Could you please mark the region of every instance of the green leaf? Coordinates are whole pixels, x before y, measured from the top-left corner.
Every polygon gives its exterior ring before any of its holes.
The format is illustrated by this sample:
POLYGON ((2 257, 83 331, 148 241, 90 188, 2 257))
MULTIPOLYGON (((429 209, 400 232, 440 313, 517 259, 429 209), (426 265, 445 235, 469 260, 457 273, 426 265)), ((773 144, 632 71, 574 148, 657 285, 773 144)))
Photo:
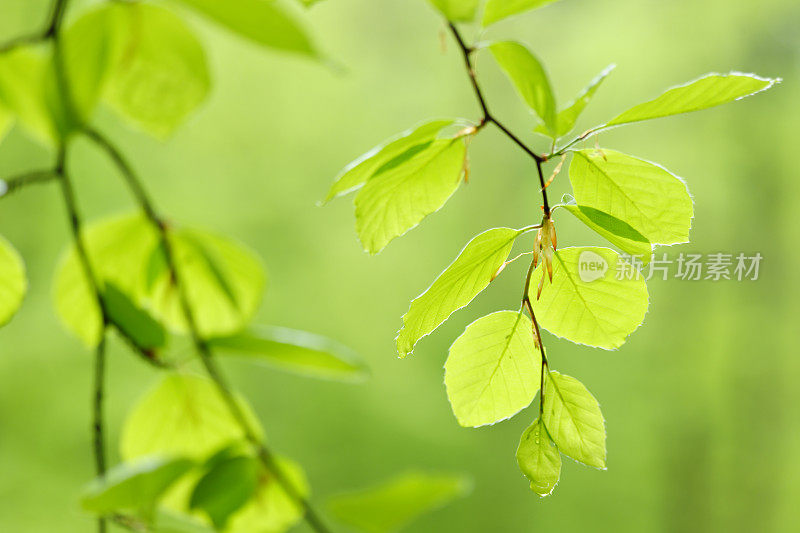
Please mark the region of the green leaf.
POLYGON ((84 510, 99 514, 107 514, 126 510, 141 511, 147 514, 153 510, 158 501, 176 481, 182 477, 195 466, 194 461, 183 458, 148 457, 131 463, 120 464, 109 470, 105 476, 95 479, 87 488, 81 500, 84 510))
MULTIPOLYGON (((84 242, 95 274, 101 287, 110 282, 127 295, 138 306, 142 306, 144 269, 151 250, 156 244, 158 237, 153 227, 144 216, 136 214, 117 216, 101 220, 84 227, 83 234, 84 242)), ((54 301, 57 313, 67 328, 90 347, 96 346, 100 339, 102 328, 101 312, 74 247, 72 245, 62 256, 55 274, 54 285, 54 301)))
POLYGON ((209 339, 209 345, 220 350, 220 354, 230 353, 265 363, 283 370, 306 376, 345 381, 359 381, 367 378, 368 370, 365 364, 349 349, 329 339, 310 333, 272 326, 251 327, 246 331, 228 336, 209 339))
POLYGON ((273 0, 227 0, 223 2, 216 0, 179 0, 184 4, 237 34, 267 47, 308 55, 315 56, 317 52, 306 31, 273 0))
POLYGON ((190 508, 202 510, 209 518, 217 530, 224 530, 231 515, 241 508, 252 498, 259 486, 260 465, 255 457, 239 456, 218 461, 206 472, 195 487, 190 498, 190 508))
POLYGON ((425 217, 441 208, 457 189, 463 176, 466 159, 466 146, 462 139, 435 140, 428 146, 400 164, 373 177, 365 184, 355 199, 356 213, 356 228, 365 250, 372 254, 378 253, 392 240, 418 225, 425 217))
POLYGON ((579 220, 620 249, 633 256, 639 256, 644 263, 648 263, 651 257, 652 245, 641 233, 627 223, 609 214, 591 207, 568 204, 563 206, 579 220))
POLYGON ((8 241, 0 235, 0 326, 7 324, 18 310, 24 299, 28 286, 23 259, 8 241))
POLYGON ((593 247, 559 249, 554 255, 552 284, 546 278, 540 299, 536 301, 536 289, 542 276, 547 276, 541 263, 532 274, 530 296, 539 325, 553 334, 576 343, 608 349, 616 349, 624 343, 627 337, 642 323, 648 307, 649 298, 644 276, 630 278, 617 276, 618 271, 632 268, 612 249, 593 247))
POLYGON ((412 156, 420 150, 429 146, 437 137, 443 129, 453 124, 453 120, 446 119, 427 122, 404 132, 380 145, 351 163, 340 173, 324 201, 326 203, 335 198, 349 193, 360 188, 371 178, 380 172, 393 167, 412 156))
MULTIPOLYGON (((266 283, 266 279, 261 261, 251 250, 236 242, 209 233, 185 229, 176 229, 169 234, 174 259, 180 280, 184 287, 199 331, 205 337, 222 336, 238 332, 247 325, 259 306, 266 283)), ((153 313, 162 320, 167 327, 178 332, 186 331, 185 319, 178 292, 169 271, 162 269, 156 281, 150 283, 150 302, 153 313)), ((155 254, 164 254, 158 245, 151 250, 155 254)), ((148 262, 148 271, 155 260, 151 257, 148 262)))
POLYGON ((627 223, 653 244, 672 244, 688 242, 693 212, 693 204, 685 183, 665 169, 655 164, 611 150, 596 150, 588 149, 575 152, 569 171, 569 177, 577 204, 602 211, 627 223))
POLYGON ((757 93, 770 88, 782 80, 763 78, 755 75, 732 72, 728 74, 710 74, 687 84, 670 89, 655 99, 638 105, 628 110, 606 124, 606 127, 614 126, 700 110, 737 100, 757 93))
POLYGON ((116 111, 136 125, 159 138, 167 137, 204 101, 210 91, 210 79, 204 51, 198 39, 180 18, 168 10, 141 3, 125 3, 118 8, 124 10, 120 36, 122 52, 111 72, 105 98, 116 111))
POLYGON ((556 118, 556 104, 547 75, 538 59, 524 45, 514 42, 495 42, 488 46, 500 66, 507 74, 526 103, 538 116, 543 122, 550 135, 554 135, 557 129, 556 118))
POLYGON ((465 427, 476 427, 495 423, 511 417, 530 404, 539 389, 541 366, 540 355, 534 343, 531 321, 522 312, 500 311, 477 320, 468 326, 465 331, 451 346, 445 366, 445 383, 449 400, 459 424, 465 427))
POLYGON ((552 3, 554 0, 489 0, 486 5, 482 22, 482 26, 486 27, 505 18, 552 3))
MULTIPOLYGON (((606 77, 613 71, 616 66, 612 64, 607 67, 591 81, 587 87, 569 104, 557 114, 556 121, 557 125, 556 130, 556 137, 561 137, 569 133, 574 127, 577 120, 593 97, 606 77)), ((539 125, 534 131, 548 135, 548 131, 544 125, 539 125)))
POLYGON ((466 306, 481 292, 487 287, 508 257, 515 240, 523 231, 507 228, 495 228, 482 233, 469 242, 456 259, 434 282, 424 293, 412 301, 409 310, 403 317, 403 326, 397 335, 397 353, 402 357, 411 354, 417 341, 432 332, 454 312, 466 306))
POLYGON ((373 488, 340 495, 330 499, 328 506, 332 515, 342 522, 367 533, 391 533, 399 531, 419 517, 466 495, 470 489, 470 483, 461 476, 409 472, 373 488))
POLYGON ((0 142, 1 144, 8 132, 11 128, 13 124, 14 120, 13 114, 11 112, 2 102, 0 98, 0 142))
MULTIPOLYGON (((228 444, 246 441, 245 435, 214 383, 207 379, 194 376, 171 373, 164 376, 156 386, 145 394, 131 411, 124 424, 120 441, 120 455, 127 461, 140 457, 156 454, 181 456, 197 460, 203 460, 228 444)), ((251 409, 241 398, 236 398, 250 425, 261 433, 260 425, 251 409)))
POLYGON ((530 482, 530 488, 537 494, 543 497, 551 494, 560 479, 561 467, 561 457, 558 449, 548 433, 542 421, 538 417, 523 433, 516 454, 517 461, 520 469, 530 482))
POLYGON ((605 423, 597 401, 577 379, 551 370, 546 380, 543 419, 548 432, 562 453, 584 464, 601 469, 606 469, 606 438, 605 423))
POLYGON ((476 15, 477 9, 479 4, 479 0, 430 0, 433 5, 449 20, 455 22, 468 22, 474 20, 476 15))
POLYGON ((163 347, 166 343, 166 334, 163 327, 145 311, 136 305, 128 295, 111 282, 106 282, 103 295, 105 306, 111 322, 120 330, 121 334, 138 348, 145 351, 149 351, 163 347))

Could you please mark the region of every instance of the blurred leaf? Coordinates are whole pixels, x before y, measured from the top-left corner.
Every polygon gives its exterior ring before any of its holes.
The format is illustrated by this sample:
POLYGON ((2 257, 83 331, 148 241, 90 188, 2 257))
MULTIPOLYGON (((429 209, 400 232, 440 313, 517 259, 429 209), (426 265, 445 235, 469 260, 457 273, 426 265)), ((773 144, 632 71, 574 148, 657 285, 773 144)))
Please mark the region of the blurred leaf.
POLYGON ((508 257, 516 238, 523 232, 508 228, 495 228, 482 233, 471 240, 451 265, 447 267, 424 293, 412 301, 409 310, 403 317, 404 324, 398 334, 397 341, 398 354, 402 357, 411 354, 417 341, 432 332, 454 312, 466 306, 481 292, 487 287, 508 257))
POLYGON ((320 2, 322 0, 299 0, 301 4, 302 4, 307 7, 310 7, 320 2))
MULTIPOLYGON (((266 283, 265 273, 260 260, 252 251, 238 243, 212 234, 194 230, 178 229, 170 232, 169 236, 179 278, 184 287, 199 331, 205 337, 222 336, 238 332, 247 325, 259 306, 266 283)), ((150 283, 150 301, 153 313, 171 329, 181 332, 186 330, 185 318, 176 287, 168 270, 160 270, 160 276, 154 283, 150 283)), ((164 253, 159 247, 154 247, 152 253, 164 253)), ((147 262, 149 273, 153 260, 152 255, 147 262)))
POLYGON ((601 469, 606 469, 606 436, 604 420, 597 401, 579 381, 572 377, 552 371, 547 376, 543 418, 546 428, 561 452, 581 463, 601 469))
MULTIPOLYGON (((182 456, 201 461, 227 445, 245 440, 245 435, 212 381, 200 377, 171 373, 164 376, 134 407, 124 423, 120 445, 120 454, 124 460, 131 460, 139 457, 156 454, 182 456)), ((261 432, 260 425, 249 406, 239 397, 238 402, 250 424, 261 432)))
POLYGON ((328 202, 333 199, 358 189, 373 176, 392 167, 430 144, 443 129, 453 124, 454 120, 435 120, 420 125, 415 128, 404 132, 380 145, 348 165, 337 177, 324 202, 328 202))
POLYGON ((535 292, 542 275, 546 275, 541 263, 532 274, 530 298, 533 302, 534 311, 540 326, 555 335, 576 343, 608 349, 618 348, 643 321, 648 307, 649 297, 644 277, 640 276, 630 279, 618 276, 618 272, 633 268, 624 261, 612 249, 594 247, 562 248, 554 254, 552 283, 545 281, 540 300, 536 300, 535 292))
POLYGON ((356 196, 356 228, 365 250, 372 254, 378 253, 392 240, 418 225, 425 217, 441 208, 459 186, 466 162, 466 146, 462 139, 435 140, 428 146, 400 164, 371 178, 356 196))
POLYGON ((347 381, 363 380, 368 374, 367 367, 347 348, 329 339, 310 333, 272 326, 260 326, 229 336, 210 339, 209 343, 212 347, 222 349, 221 354, 229 352, 256 360, 287 371, 302 375, 320 378, 347 381))
POLYGON ((199 41, 182 20, 168 10, 141 3, 125 3, 116 8, 124 11, 121 16, 121 54, 112 71, 105 97, 112 107, 123 116, 156 137, 164 138, 171 134, 207 97, 210 87, 210 81, 205 54, 199 41))
POLYGON ((448 398, 459 424, 466 427, 476 427, 495 423, 511 417, 531 403, 539 388, 541 373, 540 355, 535 345, 531 322, 522 312, 500 311, 481 318, 469 325, 461 336, 451 346, 445 366, 445 382, 448 398))
MULTIPOLYGON (((616 66, 612 64, 607 67, 591 81, 587 87, 569 104, 557 114, 556 120, 557 126, 556 133, 556 137, 561 137, 569 133, 574 127, 577 120, 605 79, 614 69, 616 66)), ((549 135, 548 131, 544 125, 540 125, 534 130, 545 135, 549 135)))
POLYGON ((449 20, 455 22, 468 22, 474 20, 476 15, 477 10, 480 0, 430 0, 433 5, 449 20))
POLYGON ((537 494, 543 497, 551 494, 560 479, 561 467, 561 457, 558 449, 551 439, 541 420, 537 418, 523 433, 516 454, 517 461, 520 469, 530 482, 530 488, 537 494))
POLYGON ((170 458, 148 457, 134 462, 119 464, 108 471, 105 476, 95 479, 87 488, 82 498, 82 505, 85 510, 99 514, 108 514, 118 511, 126 510, 141 511, 146 514, 150 514, 161 497, 175 482, 195 466, 193 461, 183 458, 170 458))
POLYGON ((1 95, 0 97, 0 142, 1 144, 6 135, 11 128, 14 121, 14 117, 12 113, 3 102, 1 95))
POLYGON ((631 255, 641 256, 643 263, 649 262, 652 250, 652 246, 649 241, 634 228, 625 222, 609 214, 594 208, 572 204, 568 204, 563 206, 579 220, 622 250, 631 255))
POLYGON ((518 43, 508 41, 491 43, 489 48, 499 65, 507 74, 526 103, 538 116, 544 123, 549 135, 554 135, 557 130, 556 117, 556 104, 547 75, 538 59, 524 46, 518 43))
POLYGON ((258 460, 252 457, 240 456, 226 459, 216 462, 203 476, 193 490, 190 501, 190 508, 202 510, 209 517, 215 528, 223 530, 232 514, 242 507, 255 493, 259 484, 259 465, 258 460))
POLYGON ((688 242, 693 212, 693 204, 685 183, 662 167, 612 150, 596 150, 588 149, 575 152, 569 171, 569 176, 576 202, 580 205, 602 211, 627 223, 653 244, 672 244, 688 242))
POLYGON ((0 326, 7 324, 20 307, 27 291, 28 284, 23 259, 8 241, 0 235, 0 326))
POLYGON ((605 126, 613 126, 689 112, 701 110, 743 98, 770 88, 782 80, 762 78, 753 74, 732 73, 727 74, 709 74, 695 81, 668 90, 656 99, 640 104, 628 110, 609 122, 605 126))
POLYGON ((112 283, 108 282, 105 286, 103 296, 107 312, 112 323, 118 328, 125 338, 129 339, 137 348, 148 351, 163 347, 166 343, 166 334, 163 327, 146 312, 135 304, 130 297, 112 283))
POLYGON ((409 472, 373 488, 336 496, 330 500, 329 507, 331 514, 344 523, 366 533, 391 533, 399 531, 421 516, 444 506, 468 493, 470 489, 470 483, 461 476, 409 472))
POLYGON ((486 5, 482 22, 483 27, 488 26, 505 18, 552 3, 554 0, 489 0, 486 5))
POLYGON ((223 2, 216 0, 179 0, 179 1, 237 34, 267 47, 313 56, 318 54, 306 31, 273 0, 227 0, 223 2))
MULTIPOLYGON (((84 242, 95 274, 101 284, 112 283, 121 291, 128 295, 136 305, 141 305, 144 270, 148 257, 158 238, 152 226, 144 216, 137 214, 110 217, 85 226, 83 233, 84 242)), ((63 255, 56 270, 54 284, 54 303, 59 316, 68 329, 89 346, 94 346, 99 342, 102 329, 102 319, 96 300, 74 247, 72 245, 63 255)))

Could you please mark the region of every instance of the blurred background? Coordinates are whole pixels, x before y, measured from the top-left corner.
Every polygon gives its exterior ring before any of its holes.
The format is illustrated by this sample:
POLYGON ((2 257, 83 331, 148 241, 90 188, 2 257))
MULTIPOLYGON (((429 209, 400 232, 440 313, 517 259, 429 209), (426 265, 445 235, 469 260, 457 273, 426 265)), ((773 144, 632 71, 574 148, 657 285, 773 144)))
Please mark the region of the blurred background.
MULTIPOLYGON (((537 500, 513 459, 520 433, 536 417, 535 407, 491 428, 460 429, 446 401, 442 367, 450 344, 472 320, 495 310, 517 308, 526 265, 515 264, 466 310, 459 311, 406 360, 396 359, 393 339, 410 300, 423 291, 474 234, 493 226, 519 227, 538 222, 541 213, 531 161, 491 127, 471 144, 472 177, 441 211, 374 258, 361 251, 355 233, 351 199, 316 207, 340 168, 384 139, 429 117, 480 117, 454 42, 441 49, 442 20, 424 0, 325 0, 304 16, 320 44, 339 68, 267 51, 192 16, 191 23, 204 39, 214 79, 212 97, 173 138, 162 144, 124 125, 106 111, 98 121, 124 148, 165 212, 176 221, 232 235, 261 253, 271 281, 259 318, 262 322, 319 332, 354 347, 372 366, 372 380, 356 386, 310 380, 226 360, 226 369, 263 419, 273 448, 289 453, 307 468, 316 499, 377 482, 409 468, 465 473, 475 481, 472 495, 411 525, 411 532, 562 531, 797 531, 800 526, 800 363, 797 346, 800 287, 794 268, 800 264, 796 135, 800 117, 800 5, 794 0, 733 1, 727 0, 566 0, 493 26, 485 38, 516 38, 530 45, 547 66, 560 103, 566 103, 609 62, 618 65, 578 124, 582 130, 705 72, 737 70, 785 80, 768 93, 713 110, 626 127, 600 135, 600 144, 660 163, 686 179, 696 202, 692 242, 669 252, 763 254, 759 281, 650 281, 651 305, 645 323, 618 352, 576 346, 544 334, 553 367, 581 379, 601 402, 608 429, 608 471, 600 472, 567 460, 553 497, 537 500)), ((89 436, 90 354, 58 324, 51 302, 53 267, 68 238, 62 203, 55 186, 44 185, 13 195, 0 203, 0 229, 26 258, 31 288, 21 312, 0 334, 0 530, 10 532, 84 532, 94 524, 77 506, 80 488, 92 475, 89 436)), ((84 141, 74 145, 73 167, 83 212, 92 219, 133 207, 109 161, 84 141)), ((108 417, 113 451, 126 411, 157 376, 116 341, 111 349, 108 417)), ((478 70, 495 113, 543 151, 543 140, 530 135, 534 120, 488 56, 479 57, 478 70)), ((40 27, 49 11, 47 0, 0 0, 0 40, 40 27)), ((45 164, 50 156, 16 128, 0 149, 0 178, 45 164)), ((560 245, 602 243, 563 211, 558 217, 560 245)), ((567 190, 564 174, 554 182, 554 199, 567 190)), ((74 1, 73 15, 91 2, 74 1)))

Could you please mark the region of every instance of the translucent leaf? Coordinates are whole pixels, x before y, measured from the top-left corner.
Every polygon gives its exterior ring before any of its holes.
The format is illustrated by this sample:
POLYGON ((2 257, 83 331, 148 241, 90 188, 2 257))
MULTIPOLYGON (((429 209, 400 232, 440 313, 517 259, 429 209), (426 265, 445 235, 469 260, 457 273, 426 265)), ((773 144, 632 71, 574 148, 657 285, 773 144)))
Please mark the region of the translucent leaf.
POLYGON ((520 469, 530 482, 530 489, 542 497, 551 494, 560 479, 561 467, 561 458, 559 450, 551 439, 542 421, 538 417, 523 433, 516 454, 517 461, 520 469))
POLYGON ((572 204, 566 204, 565 208, 583 223, 613 244, 630 255, 640 256, 643 263, 649 262, 652 250, 652 246, 648 240, 634 228, 627 223, 609 214, 594 208, 572 204))
POLYGON ((482 23, 484 27, 488 26, 505 18, 552 3, 554 0, 489 0, 486 5, 484 12, 482 23))
POLYGON ((655 164, 611 150, 594 150, 588 149, 575 152, 569 171, 569 177, 577 204, 602 211, 627 223, 653 244, 672 244, 688 242, 693 212, 693 204, 685 183, 665 169, 655 164))
POLYGON ((336 496, 329 501, 330 513, 341 522, 367 533, 391 533, 399 531, 419 517, 466 495, 470 489, 470 483, 461 476, 409 472, 373 488, 336 496))
POLYGON ((13 124, 14 120, 14 116, 11 112, 3 102, 0 96, 0 142, 1 144, 13 124))
POLYGON ((194 461, 183 458, 148 457, 129 463, 122 463, 109 470, 105 476, 95 479, 87 488, 81 500, 82 505, 85 510, 99 514, 109 514, 115 512, 128 510, 149 513, 153 510, 158 501, 174 483, 192 469, 195 465, 194 461))
POLYGON ((208 516, 215 528, 223 530, 232 514, 246 504, 255 493, 259 485, 260 464, 255 457, 239 456, 218 461, 204 474, 193 490, 190 500, 190 508, 201 510, 208 516))
POLYGON ((309 55, 316 55, 315 49, 306 31, 274 1, 256 0, 227 0, 223 2, 216 0, 179 0, 181 2, 237 34, 264 46, 309 55))
POLYGON ((365 250, 372 254, 378 253, 392 240, 413 228, 427 216, 441 208, 459 186, 465 168, 466 146, 462 139, 435 140, 427 147, 401 163, 372 177, 364 186, 355 199, 356 213, 356 228, 365 250))
POLYGON ((329 339, 311 333, 272 326, 258 326, 230 336, 214 338, 209 341, 210 346, 219 349, 220 355, 228 353, 245 357, 284 370, 306 376, 346 381, 359 381, 365 379, 368 374, 368 370, 364 363, 349 349, 329 339))
MULTIPOLYGON (((556 131, 556 137, 561 137, 569 133, 574 127, 577 120, 605 79, 616 67, 612 64, 607 67, 591 81, 587 87, 569 104, 565 108, 558 112, 556 119, 557 126, 556 131)), ((543 125, 539 125, 534 131, 548 135, 548 129, 543 125)))
POLYGON ((448 20, 456 22, 468 22, 474 20, 476 15, 477 10, 480 0, 429 0, 448 20))
POLYGON ((549 134, 553 135, 557 128, 556 119, 556 104, 547 75, 538 59, 524 46, 515 42, 498 42, 490 44, 489 48, 500 66, 507 74, 526 103, 538 116, 543 122, 549 134))
POLYGON ((781 80, 764 78, 751 74, 733 73, 726 74, 709 74, 695 81, 668 90, 656 99, 640 104, 623 113, 605 125, 613 126, 689 112, 701 110, 743 98, 770 88, 781 80))
POLYGON ((507 228, 495 228, 482 233, 469 242, 456 259, 434 282, 424 293, 412 301, 409 310, 403 317, 404 324, 398 334, 397 341, 398 354, 402 357, 411 354, 417 341, 432 332, 454 312, 466 306, 481 292, 486 288, 508 257, 515 240, 523 232, 507 228))
MULTIPOLYGON (((266 281, 263 267, 259 259, 251 250, 236 242, 211 234, 194 230, 178 229, 170 232, 171 245, 179 276, 186 292, 199 331, 204 337, 223 336, 240 331, 248 324, 260 304, 266 281)), ((167 327, 180 332, 186 331, 185 319, 178 292, 169 271, 164 269, 151 285, 149 302, 154 315, 160 318, 167 327)), ((155 254, 164 254, 160 246, 155 246, 151 251, 155 254)), ((147 264, 155 260, 151 257, 147 264)))
MULTIPOLYGON (((117 216, 101 220, 85 227, 83 237, 94 272, 101 284, 111 283, 131 298, 137 305, 141 304, 144 269, 150 254, 158 239, 156 232, 145 217, 137 214, 117 216)), ((95 346, 99 341, 102 329, 101 312, 74 247, 72 245, 63 255, 56 270, 54 282, 54 301, 57 313, 66 327, 89 346, 95 346)))
POLYGON ((536 290, 542 275, 548 276, 540 263, 532 275, 530 298, 533 302, 534 311, 540 326, 555 335, 577 343, 608 349, 617 349, 642 322, 647 311, 649 298, 644 276, 624 275, 633 267, 620 258, 616 252, 607 248, 583 247, 559 249, 554 255, 552 284, 546 278, 540 299, 536 300, 536 290))
POLYGON ((546 380, 546 388, 543 417, 544 422, 550 435, 562 453, 584 464, 602 469, 606 469, 606 436, 604 420, 597 401, 579 381, 572 377, 551 371, 546 380))
POLYGON ((205 100, 210 88, 210 80, 204 51, 198 39, 180 18, 169 11, 155 6, 139 3, 124 3, 119 8, 125 11, 119 37, 122 49, 120 59, 113 68, 105 95, 106 99, 117 112, 156 137, 163 138, 170 134, 205 100))
POLYGON ((136 305, 130 297, 112 283, 106 282, 103 295, 104 301, 111 322, 119 329, 123 336, 141 350, 148 351, 163 347, 166 343, 166 334, 163 327, 150 316, 147 312, 136 305))
POLYGON ((539 389, 541 373, 541 356, 534 343, 531 321, 522 312, 500 311, 481 318, 469 325, 461 336, 451 346, 445 366, 445 382, 448 398, 459 424, 466 427, 476 427, 494 423, 511 417, 530 404, 539 389))
MULTIPOLYGON (((164 376, 159 383, 145 394, 135 406, 125 421, 120 442, 120 454, 125 461, 156 454, 181 456, 201 461, 229 444, 243 441, 245 435, 212 381, 194 376, 171 373, 164 376)), ((249 407, 242 399, 237 399, 251 426, 260 429, 260 425, 249 407)))
POLYGON ((434 120, 420 125, 415 128, 404 132, 380 145, 351 163, 340 173, 325 200, 325 203, 333 199, 358 189, 372 177, 382 171, 387 170, 413 155, 418 151, 428 146, 443 129, 453 124, 454 120, 434 120))
POLYGON ((7 324, 20 307, 27 291, 28 286, 23 259, 6 239, 0 236, 0 326, 7 324))

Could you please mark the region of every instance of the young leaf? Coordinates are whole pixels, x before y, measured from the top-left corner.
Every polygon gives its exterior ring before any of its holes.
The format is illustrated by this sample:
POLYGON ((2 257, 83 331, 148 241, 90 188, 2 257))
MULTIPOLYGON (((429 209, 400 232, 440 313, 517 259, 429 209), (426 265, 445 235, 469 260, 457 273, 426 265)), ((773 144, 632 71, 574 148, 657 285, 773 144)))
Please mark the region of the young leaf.
POLYGON ((409 472, 376 487, 334 497, 330 501, 328 506, 332 515, 342 522, 366 533, 393 533, 402 529, 419 517, 466 495, 470 489, 470 483, 461 476, 433 474, 418 472, 409 472))
POLYGON ((508 257, 515 240, 523 232, 508 228, 495 228, 482 233, 469 242, 452 264, 442 273, 424 293, 412 301, 409 310, 403 317, 403 325, 396 338, 398 354, 402 357, 411 354, 417 341, 432 332, 454 312, 466 306, 481 292, 487 287, 508 257))
MULTIPOLYGON (((591 81, 587 87, 569 104, 556 115, 556 137, 561 137, 569 133, 574 127, 577 120, 593 97, 606 77, 613 71, 616 66, 612 64, 607 67, 591 81)), ((535 131, 548 136, 548 129, 543 125, 538 125, 535 131)))
POLYGON ((364 186, 355 199, 356 213, 356 228, 365 250, 372 254, 378 253, 392 240, 418 225, 425 217, 441 208, 459 186, 465 168, 466 148, 464 141, 460 139, 445 139, 432 142, 429 146, 397 165, 372 177, 364 186))
POLYGON ((520 469, 530 482, 530 488, 541 497, 551 494, 560 479, 561 467, 561 457, 558 449, 548 433, 541 419, 537 418, 523 433, 516 454, 517 461, 520 469))
POLYGON ((770 88, 782 80, 763 78, 752 74, 732 73, 726 74, 710 74, 687 84, 670 89, 655 99, 638 105, 628 110, 606 124, 606 127, 614 126, 700 110, 723 104, 749 96, 770 88))
POLYGON ((216 0, 179 0, 184 4, 237 34, 261 45, 281 50, 313 56, 316 55, 316 51, 306 31, 273 0, 227 0, 223 2, 216 0))
MULTIPOLYGON (((204 378, 178 374, 168 374, 135 405, 125 422, 120 441, 120 453, 124 461, 155 454, 168 454, 202 460, 231 443, 243 441, 245 437, 241 427, 231 414, 229 409, 213 382, 204 378)), ((238 399, 239 405, 251 425, 261 433, 260 425, 249 407, 242 399, 238 399)))
POLYGON ((143 3, 125 3, 119 7, 123 8, 120 39, 123 52, 111 71, 105 98, 116 111, 149 133, 163 139, 170 135, 207 96, 210 88, 210 80, 205 54, 197 38, 181 19, 167 10, 143 3))
POLYGON ((203 476, 193 490, 189 504, 191 510, 202 510, 209 518, 216 529, 224 530, 232 514, 241 508, 252 498, 259 486, 260 465, 256 457, 238 456, 217 461, 203 476))
POLYGON ((109 514, 115 512, 129 510, 147 513, 151 512, 159 500, 174 483, 192 469, 195 465, 194 461, 184 458, 164 458, 151 456, 131 463, 122 463, 109 470, 105 476, 95 479, 87 488, 81 500, 84 510, 99 514, 109 514))
POLYGON ((546 5, 556 0, 489 0, 486 5, 482 22, 482 26, 486 27, 505 18, 546 5))
POLYGON ((556 118, 556 104, 547 75, 538 59, 524 46, 515 42, 496 42, 489 45, 490 50, 498 63, 511 80, 526 103, 538 116, 544 123, 549 135, 554 136, 557 129, 556 118))
POLYGON ((121 334, 138 348, 145 351, 149 351, 163 347, 166 343, 166 334, 163 327, 145 311, 135 304, 128 295, 111 282, 107 282, 104 289, 103 296, 107 312, 112 323, 120 330, 121 334))
POLYGON ((569 177, 576 201, 579 205, 597 209, 626 222, 653 244, 672 244, 688 242, 693 212, 693 204, 685 183, 665 169, 655 164, 611 150, 586 149, 575 152, 569 171, 569 177))
MULTIPOLYGON (((142 216, 138 214, 111 217, 86 226, 83 233, 84 242, 94 271, 102 288, 107 283, 111 283, 130 297, 136 305, 141 305, 144 269, 148 257, 158 238, 153 226, 142 216)), ((81 263, 73 245, 63 254, 56 271, 54 282, 54 301, 57 313, 66 327, 87 345, 93 348, 99 341, 102 329, 101 314, 81 263)))
POLYGON ((24 262, 19 254, 5 238, 0 235, 0 326, 7 324, 20 307, 27 291, 27 281, 24 262))
POLYGON ((475 19, 477 9, 479 4, 479 0, 430 0, 433 5, 449 20, 455 22, 469 22, 475 19))
POLYGON ((595 208, 573 204, 568 204, 563 206, 579 220, 620 249, 633 256, 640 256, 644 264, 649 262, 652 251, 652 245, 644 236, 626 222, 595 208))
POLYGON ((340 173, 324 201, 326 203, 335 198, 349 193, 362 187, 371 177, 396 165, 412 156, 429 145, 443 129, 453 124, 453 120, 444 119, 426 122, 387 141, 351 163, 340 173))
POLYGON ((536 300, 536 289, 542 276, 548 276, 540 264, 532 275, 530 297, 540 326, 555 335, 577 343, 610 350, 620 347, 629 335, 642 323, 648 307, 649 298, 644 276, 629 276, 633 279, 618 275, 634 268, 620 258, 616 252, 607 248, 583 247, 559 249, 554 255, 552 284, 546 281, 540 298, 536 300))
POLYGON ((220 354, 230 353, 252 359, 290 372, 312 377, 345 381, 361 381, 367 377, 368 370, 365 364, 349 349, 329 339, 310 333, 272 326, 259 326, 230 336, 213 338, 208 341, 211 346, 220 349, 220 354))
POLYGON ((468 326, 465 331, 451 346, 445 366, 445 383, 449 400, 459 424, 466 427, 476 427, 495 423, 511 417, 530 404, 539 389, 541 373, 540 355, 534 343, 531 321, 522 312, 500 311, 479 319, 468 326))
POLYGON ((606 440, 605 423, 597 401, 579 381, 572 377, 551 371, 546 379, 545 388, 543 420, 549 434, 562 453, 584 464, 601 469, 606 469, 606 440))
MULTIPOLYGON (((263 267, 259 259, 253 252, 236 242, 203 232, 178 228, 170 233, 170 239, 179 278, 185 289, 199 331, 204 337, 223 336, 237 332, 247 325, 260 304, 266 281, 263 267)), ((179 296, 170 272, 162 269, 159 278, 151 284, 150 301, 153 313, 163 321, 168 328, 181 332, 186 330, 185 319, 179 296)), ((152 253, 164 253, 159 247, 154 247, 152 253)), ((154 261, 151 256, 150 265, 154 261)))

